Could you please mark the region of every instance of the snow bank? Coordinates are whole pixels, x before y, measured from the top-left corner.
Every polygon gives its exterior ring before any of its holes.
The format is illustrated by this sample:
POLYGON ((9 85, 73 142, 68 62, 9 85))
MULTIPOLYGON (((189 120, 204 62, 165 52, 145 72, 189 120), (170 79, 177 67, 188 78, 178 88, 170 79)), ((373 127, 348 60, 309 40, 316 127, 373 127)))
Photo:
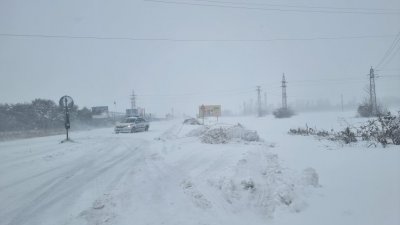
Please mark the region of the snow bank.
POLYGON ((319 187, 318 179, 318 175, 313 168, 309 168, 305 169, 302 176, 293 171, 284 168, 280 165, 278 155, 267 153, 262 153, 255 148, 254 151, 249 152, 246 157, 238 161, 232 171, 224 171, 219 177, 213 178, 208 180, 209 185, 215 189, 214 195, 218 196, 227 204, 226 208, 230 209, 235 212, 241 212, 249 210, 257 212, 268 217, 273 217, 277 210, 283 210, 291 212, 302 212, 307 206, 305 196, 308 189, 311 188, 319 187))
POLYGON ((241 124, 233 125, 226 125, 218 124, 213 126, 202 126, 198 128, 194 129, 187 133, 186 137, 199 137, 203 143, 214 144, 224 144, 232 142, 256 142, 260 141, 260 139, 257 132, 245 129, 241 124))
POLYGON ((302 180, 304 185, 308 185, 316 187, 319 187, 319 177, 315 169, 310 167, 303 170, 303 175, 302 180))

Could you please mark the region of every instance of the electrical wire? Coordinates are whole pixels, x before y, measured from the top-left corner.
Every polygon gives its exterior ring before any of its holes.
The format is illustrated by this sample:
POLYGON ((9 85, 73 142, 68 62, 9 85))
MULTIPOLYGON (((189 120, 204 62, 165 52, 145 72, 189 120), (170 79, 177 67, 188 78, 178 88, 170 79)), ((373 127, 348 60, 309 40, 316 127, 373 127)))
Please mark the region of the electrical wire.
POLYGON ((392 60, 397 54, 400 50, 400 45, 399 45, 396 50, 395 49, 389 58, 381 65, 381 68, 384 68, 388 63, 392 61, 392 60))
MULTIPOLYGON (((139 94, 135 96, 145 98, 149 97, 152 98, 171 98, 194 97, 218 96, 235 95, 246 95, 250 94, 255 93, 254 87, 238 88, 229 89, 221 90, 206 90, 199 92, 184 93, 168 94, 139 94)), ((322 82, 326 85, 338 85, 353 84, 348 81, 353 81, 358 82, 366 79, 359 76, 355 76, 348 78, 320 79, 294 80, 288 82, 290 86, 298 87, 299 86, 307 86, 320 85, 322 82)), ((261 87, 268 95, 277 96, 279 95, 281 87, 277 84, 272 86, 272 84, 262 84, 261 87)), ((400 78, 400 74, 398 75, 388 75, 380 76, 380 78, 385 79, 391 79, 395 78, 396 79, 400 78)))
MULTIPOLYGON (((389 47, 386 51, 384 55, 377 65, 376 68, 379 69, 388 58, 389 57, 391 58, 393 51, 400 42, 400 30, 397 35, 395 37, 393 41, 389 47)), ((399 50, 395 50, 395 54, 397 51, 399 50)))
POLYGON ((142 97, 165 97, 170 98, 191 96, 190 97, 202 96, 206 96, 225 95, 231 95, 240 94, 253 93, 254 91, 249 88, 241 88, 240 90, 238 89, 218 90, 207 90, 200 92, 185 93, 169 94, 147 94, 137 95, 135 96, 142 97))
POLYGON ((400 13, 398 12, 378 12, 358 11, 354 11, 346 10, 348 11, 340 10, 342 11, 336 10, 327 10, 305 9, 291 9, 275 8, 253 7, 233 5, 219 4, 210 4, 198 3, 178 1, 151 0, 143 0, 143 1, 163 4, 180 5, 198 6, 205 7, 227 8, 236 9, 255 10, 268 11, 290 12, 303 13, 315 13, 338 14, 353 14, 386 15, 400 15, 400 13))
POLYGON ((248 5, 265 6, 283 7, 290 8, 298 8, 315 9, 344 10, 349 10, 370 11, 380 11, 395 12, 400 13, 400 9, 379 8, 364 8, 344 7, 331 7, 321 6, 301 5, 297 5, 277 4, 266 3, 252 2, 228 1, 208 0, 193 0, 191 1, 206 2, 216 3, 225 4, 248 5))
POLYGON ((96 36, 64 35, 35 34, 21 33, 20 34, 14 33, 0 33, 0 37, 23 38, 33 38, 56 39, 84 39, 103 40, 142 41, 147 41, 170 42, 265 42, 288 41, 306 41, 329 40, 337 40, 360 39, 387 38, 391 38, 397 35, 371 35, 349 36, 335 36, 300 38, 281 38, 259 39, 185 39, 163 38, 146 38, 124 37, 120 37, 116 36, 112 37, 111 36, 107 37, 96 36))

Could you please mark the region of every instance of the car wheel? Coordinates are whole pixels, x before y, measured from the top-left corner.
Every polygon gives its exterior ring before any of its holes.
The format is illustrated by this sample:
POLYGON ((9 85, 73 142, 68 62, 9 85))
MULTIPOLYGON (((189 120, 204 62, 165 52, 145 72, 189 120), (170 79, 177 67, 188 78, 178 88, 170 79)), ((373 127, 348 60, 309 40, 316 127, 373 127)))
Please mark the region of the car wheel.
POLYGON ((131 133, 134 133, 135 132, 135 128, 132 128, 131 131, 131 133))
POLYGON ((145 129, 145 131, 148 131, 149 130, 149 126, 146 126, 145 129))

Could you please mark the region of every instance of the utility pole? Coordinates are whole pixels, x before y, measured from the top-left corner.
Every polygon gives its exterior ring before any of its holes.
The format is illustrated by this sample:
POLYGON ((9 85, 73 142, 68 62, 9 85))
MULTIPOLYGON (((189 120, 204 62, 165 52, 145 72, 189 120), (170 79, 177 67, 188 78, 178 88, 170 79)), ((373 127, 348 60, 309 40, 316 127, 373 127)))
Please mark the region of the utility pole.
POLYGON ((374 70, 371 66, 369 77, 370 75, 370 87, 369 91, 370 97, 370 106, 372 109, 372 113, 373 115, 377 115, 377 103, 376 99, 375 84, 375 79, 374 70))
POLYGON ((254 113, 254 110, 253 99, 250 99, 249 113, 252 114, 254 113))
POLYGON ((268 107, 267 104, 267 94, 268 93, 264 92, 264 108, 266 112, 268 107))
POLYGON ((258 85, 256 90, 257 92, 257 96, 258 112, 258 116, 261 117, 262 115, 261 100, 261 87, 259 86, 258 85))
POLYGON ((133 114, 133 110, 136 109, 136 96, 134 92, 134 90, 132 90, 132 95, 130 96, 131 98, 130 97, 131 103, 131 108, 133 114))
POLYGON ((116 115, 117 109, 116 102, 114 99, 114 117, 113 115, 114 119, 114 122, 116 122, 116 115))
POLYGON ((282 90, 282 107, 283 109, 287 109, 287 101, 286 86, 287 88, 286 83, 287 83, 285 77, 285 76, 283 73, 282 80, 282 86, 281 84, 282 90))
POLYGON ((341 94, 341 111, 343 112, 344 107, 343 106, 343 94, 341 94))

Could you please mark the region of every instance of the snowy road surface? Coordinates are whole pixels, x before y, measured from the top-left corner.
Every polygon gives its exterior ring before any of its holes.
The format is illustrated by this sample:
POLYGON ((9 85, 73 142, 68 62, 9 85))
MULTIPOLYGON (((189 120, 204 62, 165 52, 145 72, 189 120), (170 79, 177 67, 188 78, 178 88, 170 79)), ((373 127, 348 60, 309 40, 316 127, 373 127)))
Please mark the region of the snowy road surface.
MULTIPOLYGON (((152 123, 150 132, 114 135, 111 129, 101 129, 72 133, 73 143, 59 143, 63 136, 54 136, 4 142, 0 142, 0 224, 9 225, 131 224, 324 224, 400 224, 400 150, 398 146, 368 149, 362 146, 343 147, 333 143, 317 141, 311 137, 288 136, 286 131, 292 127, 304 126, 305 123, 327 129, 338 127, 338 117, 330 112, 319 117, 313 114, 307 114, 284 120, 275 120, 271 116, 264 118, 223 118, 222 122, 234 124, 238 122, 253 130, 257 130, 264 142, 248 143, 234 143, 214 145, 201 143, 196 137, 184 136, 193 126, 182 126, 181 120, 152 123), (312 187, 303 183, 305 168, 314 168, 320 176, 320 186, 312 187)), ((357 120, 346 115, 349 120, 357 120)))

